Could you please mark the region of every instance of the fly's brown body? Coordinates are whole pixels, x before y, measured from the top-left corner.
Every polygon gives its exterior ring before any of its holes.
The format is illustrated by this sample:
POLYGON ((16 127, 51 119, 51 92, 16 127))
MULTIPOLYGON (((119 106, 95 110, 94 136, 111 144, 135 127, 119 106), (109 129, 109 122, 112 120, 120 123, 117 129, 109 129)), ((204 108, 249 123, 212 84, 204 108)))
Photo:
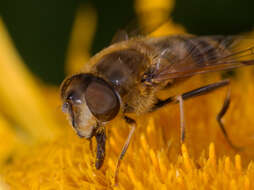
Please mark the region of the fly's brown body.
MULTIPOLYGON (((181 114, 181 139, 184 140, 183 100, 196 96, 201 95, 223 86, 227 85, 230 81, 225 80, 196 89, 173 97, 169 94, 167 99, 161 100, 157 97, 157 93, 166 88, 170 88, 170 85, 181 81, 194 75, 214 71, 230 69, 245 65, 250 65, 254 64, 253 53, 253 44, 242 49, 235 49, 238 42, 242 43, 245 39, 241 37, 233 36, 228 37, 222 36, 210 36, 198 37, 180 35, 182 36, 169 36, 153 38, 146 37, 129 39, 125 37, 92 57, 81 72, 66 79, 61 86, 61 93, 64 111, 68 114, 74 128, 79 136, 89 138, 95 136, 97 140, 97 153, 96 168, 100 168, 103 162, 105 151, 105 144, 106 138, 104 130, 105 125, 111 120, 118 116, 122 117, 132 128, 121 153, 117 164, 116 177, 120 162, 129 144, 130 140, 135 128, 135 121, 127 116, 126 113, 143 114, 153 111, 171 102, 179 102, 181 114)), ((229 139, 222 123, 221 118, 225 113, 229 105, 229 97, 227 97, 221 111, 217 118, 228 142, 233 146, 229 139)))

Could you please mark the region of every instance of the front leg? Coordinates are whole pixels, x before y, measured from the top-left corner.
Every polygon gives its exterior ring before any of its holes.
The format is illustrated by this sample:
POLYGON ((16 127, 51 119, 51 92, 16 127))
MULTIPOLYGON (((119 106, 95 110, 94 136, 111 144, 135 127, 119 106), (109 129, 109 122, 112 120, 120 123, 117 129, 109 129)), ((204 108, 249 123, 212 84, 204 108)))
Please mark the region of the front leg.
POLYGON ((95 164, 96 169, 100 169, 104 161, 105 155, 105 146, 106 138, 105 129, 101 127, 102 128, 97 129, 95 136, 96 137, 97 145, 96 161, 95 164))
POLYGON ((115 185, 119 184, 118 183, 118 174, 121 162, 121 161, 123 158, 128 148, 129 144, 134 132, 136 127, 136 123, 135 120, 132 119, 126 116, 124 116, 124 120, 125 120, 128 125, 129 123, 130 129, 130 130, 127 138, 125 142, 121 152, 118 159, 115 172, 115 185))

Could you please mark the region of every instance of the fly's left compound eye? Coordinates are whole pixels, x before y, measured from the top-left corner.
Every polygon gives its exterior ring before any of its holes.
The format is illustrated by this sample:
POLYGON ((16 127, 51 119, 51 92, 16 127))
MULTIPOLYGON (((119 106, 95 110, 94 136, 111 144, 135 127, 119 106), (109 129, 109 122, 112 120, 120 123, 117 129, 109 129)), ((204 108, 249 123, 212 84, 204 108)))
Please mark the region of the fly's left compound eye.
POLYGON ((101 80, 93 80, 88 86, 85 92, 85 96, 86 102, 89 108, 92 113, 98 120, 103 121, 108 121, 113 119, 117 114, 119 110, 120 106, 119 100, 117 96, 111 87, 105 82, 101 80))

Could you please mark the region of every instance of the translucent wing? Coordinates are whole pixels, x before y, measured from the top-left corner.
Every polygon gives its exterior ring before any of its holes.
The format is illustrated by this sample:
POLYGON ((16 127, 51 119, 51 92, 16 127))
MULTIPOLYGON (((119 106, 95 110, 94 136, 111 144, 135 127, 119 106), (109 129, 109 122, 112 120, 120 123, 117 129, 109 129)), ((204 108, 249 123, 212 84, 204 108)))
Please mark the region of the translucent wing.
POLYGON ((123 27, 115 33, 111 41, 111 45, 112 44, 122 41, 128 40, 128 39, 142 36, 146 36, 151 33, 155 31, 165 24, 166 24, 169 18, 168 12, 169 11, 162 8, 160 8, 150 11, 145 11, 141 13, 140 13, 125 26, 123 27), (139 18, 145 18, 150 21, 149 25, 145 25, 141 20, 143 20, 139 18), (155 15, 165 15, 162 17, 158 18, 154 18, 154 14, 155 15))
POLYGON ((169 79, 189 77, 196 74, 222 70, 230 69, 246 65, 250 65, 254 64, 254 39, 248 38, 241 36, 205 36, 201 37, 185 36, 171 36, 173 37, 168 37, 153 39, 148 42, 157 50, 157 54, 155 57, 155 63, 144 76, 144 81, 156 83, 169 79))

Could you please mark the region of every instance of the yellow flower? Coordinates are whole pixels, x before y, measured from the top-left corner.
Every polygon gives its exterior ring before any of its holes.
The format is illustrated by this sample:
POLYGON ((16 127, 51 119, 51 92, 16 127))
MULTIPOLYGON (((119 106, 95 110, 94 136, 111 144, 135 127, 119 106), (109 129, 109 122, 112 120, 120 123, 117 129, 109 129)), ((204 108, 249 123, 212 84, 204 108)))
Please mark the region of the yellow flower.
MULTIPOLYGON (((230 138, 234 144, 245 148, 238 153, 229 146, 216 121, 216 115, 220 110, 227 92, 226 88, 207 95, 189 100, 184 102, 186 126, 186 141, 184 145, 180 145, 179 114, 178 105, 169 105, 154 113, 136 117, 138 125, 131 143, 120 168, 118 186, 114 186, 114 173, 117 159, 128 133, 128 128, 122 120, 116 118, 107 128, 107 144, 106 159, 101 171, 94 168, 95 147, 90 151, 89 142, 76 136, 58 108, 61 104, 58 93, 58 87, 44 85, 29 72, 13 47, 1 20, 0 25, 0 53, 0 104, 1 108, 0 117, 0 157, 1 175, 2 181, 8 186, 0 184, 0 189, 58 189, 202 189, 244 189, 249 190, 254 188, 254 166, 253 162, 254 156, 253 146, 254 138, 254 121, 253 117, 254 109, 254 101, 253 68, 242 68, 237 71, 236 78, 232 79, 231 90, 232 102, 229 110, 225 117, 224 122, 230 138)), ((96 14, 94 9, 89 6, 80 8, 75 22, 67 58, 67 74, 76 73, 89 58, 89 49, 96 24, 96 14)), ((137 0, 135 7, 137 12, 163 8, 168 11, 172 9, 174 2, 165 0, 155 1, 147 1, 137 0)), ((221 78, 218 73, 194 77, 185 83, 186 89, 193 89, 221 78)), ((161 35, 183 33, 185 29, 169 20, 167 24, 151 35, 161 35)), ((151 14, 154 19, 164 19, 166 15, 162 14, 157 15, 151 14)), ((141 15, 140 20, 144 25, 149 27, 149 23, 141 15)), ((165 95, 171 94, 168 90, 165 95)), ((175 94, 178 89, 174 89, 175 94)))

